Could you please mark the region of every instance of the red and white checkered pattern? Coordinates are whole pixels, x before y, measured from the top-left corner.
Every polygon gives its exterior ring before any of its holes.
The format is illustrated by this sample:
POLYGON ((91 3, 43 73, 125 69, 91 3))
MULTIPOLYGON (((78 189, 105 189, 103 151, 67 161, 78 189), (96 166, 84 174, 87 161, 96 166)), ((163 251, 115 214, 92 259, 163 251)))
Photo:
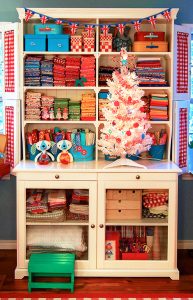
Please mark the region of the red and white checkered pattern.
MULTIPOLYGON (((83 31, 82 33, 83 41, 84 39, 89 37, 88 34, 88 32, 87 31, 83 31)), ((95 36, 95 31, 92 31, 91 33, 91 37, 94 38, 95 36)))
POLYGON ((82 50, 82 36, 71 36, 71 51, 74 52, 81 52, 82 50))
POLYGON ((93 52, 95 48, 95 39, 93 38, 84 38, 84 51, 87 52, 93 52))
POLYGON ((5 85, 5 92, 14 92, 15 90, 15 85, 14 70, 15 72, 14 63, 14 31, 12 30, 8 31, 6 31, 4 37, 4 67, 5 85))
POLYGON ((6 106, 5 109, 5 132, 7 136, 8 142, 7 141, 6 162, 8 163, 12 166, 10 167, 14 167, 14 107, 12 106, 6 106))
POLYGON ((188 136, 187 130, 188 114, 188 109, 186 108, 180 108, 179 115, 179 167, 182 168, 187 167, 187 154, 188 136))
POLYGON ((112 34, 108 34, 106 37, 104 34, 101 34, 100 37, 100 51, 103 52, 112 52, 112 34))
POLYGON ((177 32, 177 93, 188 93, 188 49, 188 40, 189 34, 187 33, 181 32, 177 32))

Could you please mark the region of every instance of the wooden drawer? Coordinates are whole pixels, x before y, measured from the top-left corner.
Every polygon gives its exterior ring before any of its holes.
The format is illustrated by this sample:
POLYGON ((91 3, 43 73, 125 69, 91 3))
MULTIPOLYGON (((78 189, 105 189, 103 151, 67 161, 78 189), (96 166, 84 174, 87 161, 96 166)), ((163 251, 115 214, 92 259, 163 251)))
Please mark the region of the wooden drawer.
POLYGON ((50 182, 57 181, 64 181, 62 180, 69 181, 77 181, 75 180, 82 181, 88 181, 97 180, 97 174, 95 173, 69 173, 59 172, 55 171, 57 172, 43 172, 45 173, 39 172, 27 172, 17 173, 17 180, 23 180, 21 181, 30 180, 35 181, 39 180, 44 181, 52 181, 50 182))
POLYGON ((168 50, 168 42, 162 41, 137 41, 133 43, 133 51, 136 52, 167 52, 168 50))
POLYGON ((136 200, 140 201, 142 197, 142 193, 141 190, 119 189, 108 189, 106 193, 106 199, 109 200, 136 200))
POLYGON ((106 209, 119 209, 117 210, 124 209, 140 209, 142 204, 142 201, 140 200, 107 200, 106 203, 106 209))
POLYGON ((106 221, 115 220, 132 220, 137 219, 135 220, 141 219, 141 209, 107 209, 106 212, 106 221))

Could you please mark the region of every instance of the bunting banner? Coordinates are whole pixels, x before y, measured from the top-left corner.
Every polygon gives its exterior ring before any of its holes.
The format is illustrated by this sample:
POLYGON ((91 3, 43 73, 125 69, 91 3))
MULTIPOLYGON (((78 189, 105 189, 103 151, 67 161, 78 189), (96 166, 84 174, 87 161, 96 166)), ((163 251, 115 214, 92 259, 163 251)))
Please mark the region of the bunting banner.
MULTIPOLYGON (((141 24, 144 20, 148 20, 148 21, 152 26, 155 30, 156 22, 156 20, 159 15, 162 15, 168 22, 171 21, 171 12, 172 8, 167 8, 167 9, 156 14, 137 20, 125 22, 117 24, 113 23, 105 24, 93 24, 81 23, 81 25, 85 26, 85 29, 88 33, 88 37, 91 37, 92 33, 92 32, 96 26, 100 26, 102 31, 104 35, 107 36, 110 26, 116 26, 119 31, 121 35, 123 35, 125 26, 127 24, 131 24, 135 27, 133 28, 137 31, 140 31, 141 25, 141 24)), ((35 14, 38 15, 42 24, 46 24, 46 23, 50 18, 50 20, 54 20, 56 24, 66 24, 70 26, 72 35, 74 35, 75 34, 77 29, 80 24, 79 23, 75 23, 68 20, 63 20, 58 18, 56 19, 46 15, 41 14, 28 8, 24 8, 25 10, 25 21, 28 22, 35 14)))

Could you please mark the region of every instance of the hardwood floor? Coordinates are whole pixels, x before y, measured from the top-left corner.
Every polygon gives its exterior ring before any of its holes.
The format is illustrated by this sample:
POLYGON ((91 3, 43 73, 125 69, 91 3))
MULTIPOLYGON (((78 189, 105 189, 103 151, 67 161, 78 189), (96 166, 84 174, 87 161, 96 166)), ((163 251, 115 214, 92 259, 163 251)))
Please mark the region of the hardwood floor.
MULTIPOLYGON (((145 294, 150 296, 152 294, 174 294, 192 294, 193 299, 193 250, 178 250, 178 266, 180 273, 180 281, 174 281, 169 278, 99 278, 79 277, 75 279, 75 294, 77 293, 87 295, 90 293, 105 293, 109 295, 117 296, 124 293, 131 294, 145 294)), ((16 295, 22 292, 27 292, 27 286, 28 278, 26 277, 21 280, 14 280, 14 270, 16 266, 16 250, 0 250, 0 296, 2 292, 10 292, 13 296, 14 292, 16 295)), ((64 293, 64 289, 55 291, 59 294, 64 293)), ((52 289, 45 292, 41 290, 42 295, 46 292, 53 293, 52 289)), ((69 294, 66 290, 64 294, 69 294)))

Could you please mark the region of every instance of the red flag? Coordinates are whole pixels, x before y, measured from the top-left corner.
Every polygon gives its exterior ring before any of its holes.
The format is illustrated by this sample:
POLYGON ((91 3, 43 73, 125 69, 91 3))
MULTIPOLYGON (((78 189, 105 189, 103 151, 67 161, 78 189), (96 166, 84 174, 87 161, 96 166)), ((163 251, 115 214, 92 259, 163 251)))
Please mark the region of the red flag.
POLYGON ((48 17, 44 15, 41 15, 40 18, 42 24, 44 24, 48 21, 48 17))
POLYGON ((109 29, 109 25, 103 25, 103 27, 101 27, 101 31, 102 30, 105 37, 107 36, 109 29))
POLYGON ((59 25, 63 23, 63 21, 59 19, 57 19, 56 18, 55 23, 59 25))
POLYGON ((123 35, 124 31, 125 25, 121 24, 118 24, 118 29, 121 35, 123 35))
POLYGON ((70 27, 71 29, 71 34, 74 35, 75 34, 78 27, 78 24, 76 23, 71 23, 70 27))
POLYGON ((93 25, 87 25, 85 29, 88 33, 88 37, 91 37, 91 34, 93 30, 93 25))
POLYGON ((133 22, 134 27, 136 31, 140 31, 141 21, 137 20, 138 21, 133 22))
POLYGON ((32 11, 28 9, 26 10, 25 11, 25 21, 28 22, 30 18, 34 15, 34 11, 33 13, 32 11))
POLYGON ((165 18, 166 18, 168 22, 171 20, 171 12, 172 11, 168 10, 166 11, 165 11, 162 13, 165 18))
POLYGON ((149 23, 150 22, 154 29, 155 29, 156 19, 156 17, 154 16, 152 16, 148 18, 149 23))

